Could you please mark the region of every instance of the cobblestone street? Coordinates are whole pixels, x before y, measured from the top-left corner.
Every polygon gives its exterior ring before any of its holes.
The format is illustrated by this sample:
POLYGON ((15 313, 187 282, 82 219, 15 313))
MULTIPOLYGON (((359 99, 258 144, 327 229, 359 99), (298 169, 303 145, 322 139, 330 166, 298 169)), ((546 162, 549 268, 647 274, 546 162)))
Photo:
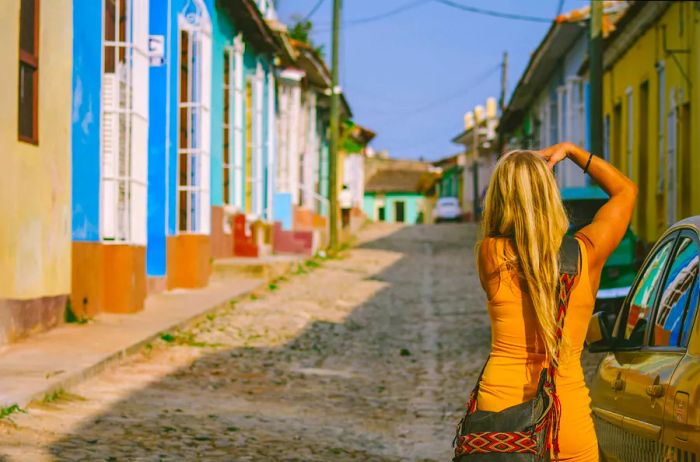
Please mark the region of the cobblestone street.
POLYGON ((359 245, 337 259, 311 261, 262 292, 231 303, 185 331, 168 333, 142 352, 71 389, 52 394, 0 423, 0 457, 10 461, 211 461, 449 461, 453 431, 470 388, 489 348, 489 325, 483 297, 476 276, 472 251, 477 234, 472 224, 405 227, 372 226, 363 231, 359 245))

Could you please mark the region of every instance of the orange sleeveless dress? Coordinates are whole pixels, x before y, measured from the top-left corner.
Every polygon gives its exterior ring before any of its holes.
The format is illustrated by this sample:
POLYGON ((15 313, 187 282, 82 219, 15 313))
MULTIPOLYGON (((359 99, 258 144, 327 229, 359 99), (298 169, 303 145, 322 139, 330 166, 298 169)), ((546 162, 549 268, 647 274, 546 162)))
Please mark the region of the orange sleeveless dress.
MULTIPOLYGON (((504 262, 506 253, 513 256, 513 250, 505 238, 486 238, 482 245, 488 245, 486 262, 481 262, 479 270, 482 283, 487 289, 488 305, 492 333, 491 355, 483 375, 477 399, 478 409, 497 412, 533 398, 536 392, 538 378, 545 361, 544 346, 537 332, 537 319, 529 297, 523 297, 516 272, 507 268, 504 262)), ((586 247, 582 241, 577 238, 581 252, 579 273, 571 294, 564 327, 564 339, 556 383, 562 410, 559 439, 561 461, 598 462, 598 448, 596 435, 591 416, 589 392, 585 384, 580 358, 589 322, 593 311, 595 299, 590 285, 586 247)))

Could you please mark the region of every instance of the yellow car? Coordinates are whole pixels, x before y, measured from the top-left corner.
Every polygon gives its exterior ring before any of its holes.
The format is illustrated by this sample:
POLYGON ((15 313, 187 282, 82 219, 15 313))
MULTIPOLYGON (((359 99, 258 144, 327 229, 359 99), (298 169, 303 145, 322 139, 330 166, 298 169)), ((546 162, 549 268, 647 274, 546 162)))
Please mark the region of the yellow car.
POLYGON ((697 320, 700 279, 698 275, 700 251, 700 215, 676 223, 665 232, 648 255, 636 277, 629 293, 617 314, 596 313, 589 328, 588 341, 590 352, 606 352, 591 383, 591 405, 599 442, 601 460, 638 462, 651 461, 700 462, 700 324, 697 320))

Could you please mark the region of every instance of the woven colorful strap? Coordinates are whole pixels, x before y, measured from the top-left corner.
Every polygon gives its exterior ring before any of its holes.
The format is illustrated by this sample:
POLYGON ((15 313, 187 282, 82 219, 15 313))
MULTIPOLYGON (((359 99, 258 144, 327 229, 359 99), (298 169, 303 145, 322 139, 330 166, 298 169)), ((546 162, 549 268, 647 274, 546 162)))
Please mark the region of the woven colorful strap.
MULTIPOLYGON (((471 433, 457 438, 455 449, 455 456, 468 454, 497 453, 530 453, 535 454, 537 450, 537 441, 534 434, 544 429, 548 439, 542 447, 543 453, 551 450, 554 454, 555 460, 558 460, 559 446, 559 429, 561 417, 561 404, 556 391, 555 378, 559 363, 559 356, 564 327, 564 322, 569 301, 575 278, 574 274, 562 273, 560 277, 557 316, 557 323, 555 356, 551 359, 547 372, 543 390, 547 397, 548 406, 531 432, 485 432, 471 433)), ((470 396, 467 406, 467 414, 471 416, 476 410, 480 377, 470 396)))
POLYGON ((522 453, 537 454, 537 441, 530 432, 478 432, 459 437, 455 450, 455 455, 458 456, 466 454, 481 454, 497 452, 502 453, 522 453))

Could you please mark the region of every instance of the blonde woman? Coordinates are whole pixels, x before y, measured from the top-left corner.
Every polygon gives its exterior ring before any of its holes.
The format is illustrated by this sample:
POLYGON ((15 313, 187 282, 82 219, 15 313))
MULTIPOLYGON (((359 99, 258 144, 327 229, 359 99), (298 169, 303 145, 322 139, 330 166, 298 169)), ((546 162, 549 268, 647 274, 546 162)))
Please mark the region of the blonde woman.
POLYGON ((579 246, 579 272, 572 290, 564 325, 563 341, 556 378, 557 391, 561 404, 558 439, 559 461, 598 461, 597 441, 590 413, 590 400, 580 362, 580 357, 604 263, 622 239, 630 221, 637 194, 637 187, 612 165, 572 144, 563 143, 538 151, 513 151, 502 157, 495 169, 486 195, 482 227, 484 236, 478 247, 479 278, 487 296, 492 329, 491 355, 484 372, 477 398, 478 410, 497 412, 533 398, 536 392, 539 374, 556 348, 556 323, 558 268, 558 250, 568 227, 568 220, 551 170, 559 161, 573 161, 609 194, 610 198, 597 214, 592 223, 580 230, 575 236, 579 246))

